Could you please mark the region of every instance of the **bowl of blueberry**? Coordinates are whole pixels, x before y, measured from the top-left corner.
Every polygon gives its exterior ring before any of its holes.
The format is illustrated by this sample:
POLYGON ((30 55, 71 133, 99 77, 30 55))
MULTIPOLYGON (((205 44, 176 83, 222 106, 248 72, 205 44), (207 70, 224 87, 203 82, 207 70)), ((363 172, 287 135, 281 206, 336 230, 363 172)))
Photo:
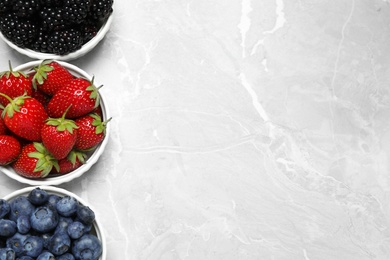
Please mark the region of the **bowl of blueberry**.
POLYGON ((96 216, 95 211, 84 200, 73 193, 63 189, 51 186, 37 186, 33 187, 29 187, 18 190, 0 199, 0 259, 55 259, 60 260, 81 259, 102 260, 106 260, 106 243, 101 224, 96 216))
POLYGON ((38 59, 72 60, 80 57, 84 55, 94 48, 104 37, 111 26, 114 0, 0 0, 0 36, 10 47, 23 54, 31 58, 38 59))

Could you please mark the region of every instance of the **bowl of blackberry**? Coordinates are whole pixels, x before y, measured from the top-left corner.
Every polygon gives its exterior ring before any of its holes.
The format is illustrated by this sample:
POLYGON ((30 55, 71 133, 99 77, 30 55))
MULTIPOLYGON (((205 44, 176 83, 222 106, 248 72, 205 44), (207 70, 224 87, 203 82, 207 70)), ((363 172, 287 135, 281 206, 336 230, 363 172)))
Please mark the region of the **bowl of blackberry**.
POLYGON ((0 37, 13 49, 22 54, 35 59, 48 59, 69 61, 81 57, 93 49, 104 37, 111 26, 114 0, 0 0, 0 37))

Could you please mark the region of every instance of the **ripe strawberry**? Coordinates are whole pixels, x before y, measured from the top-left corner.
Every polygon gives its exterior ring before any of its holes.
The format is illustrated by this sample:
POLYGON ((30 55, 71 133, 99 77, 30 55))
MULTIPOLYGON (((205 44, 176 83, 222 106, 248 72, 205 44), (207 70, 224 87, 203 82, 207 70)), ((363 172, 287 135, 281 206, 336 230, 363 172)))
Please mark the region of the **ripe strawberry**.
POLYGON ((48 117, 48 116, 43 106, 40 102, 35 99, 28 96, 21 96, 16 98, 12 100, 7 96, 0 93, 0 96, 6 97, 10 102, 5 108, 2 114, 2 116, 7 127, 7 128, 20 137, 24 138, 31 141, 41 141, 41 129, 45 123, 45 121, 48 117))
POLYGON ((79 128, 78 129, 78 135, 74 148, 81 150, 88 150, 93 148, 101 142, 105 138, 106 125, 111 119, 111 118, 106 121, 102 122, 101 117, 95 113, 81 117, 75 120, 76 124, 79 128))
MULTIPOLYGON (((28 95, 32 95, 32 84, 31 80, 29 76, 20 71, 13 71, 9 61, 9 71, 4 71, 0 73, 0 92, 8 96, 12 99, 22 95, 26 93, 28 95)), ((0 104, 6 106, 10 101, 6 98, 0 95, 0 104)))
POLYGON ((6 165, 16 160, 19 155, 21 151, 21 146, 19 142, 15 137, 7 135, 0 135, 0 152, 1 150, 0 157, 0 165, 6 165))
MULTIPOLYGON (((2 116, 0 116, 0 130, 0 135, 4 135, 5 134, 9 131, 8 130, 6 126, 2 116)), ((0 109, 0 115, 3 113, 3 109, 0 109)))
POLYGON ((36 99, 45 107, 46 107, 50 99, 50 96, 47 95, 39 90, 35 90, 33 89, 31 97, 35 98, 36 99))
POLYGON ((50 173, 53 168, 59 169, 58 162, 47 150, 42 143, 34 142, 35 143, 30 143, 24 146, 20 155, 16 161, 12 165, 15 172, 24 177, 31 178, 44 178, 50 173))
POLYGON ((64 67, 56 61, 48 60, 43 60, 40 65, 34 68, 36 72, 33 77, 32 82, 34 89, 38 89, 47 94, 48 95, 52 96, 60 89, 67 84, 74 78, 72 74, 64 67))
POLYGON ((72 150, 68 155, 67 157, 58 161, 59 166, 59 170, 57 172, 57 169, 53 168, 50 174, 65 174, 70 172, 78 168, 85 163, 87 156, 86 154, 80 151, 74 150, 72 150))
POLYGON ((83 78, 75 78, 69 82, 69 84, 59 90, 52 98, 49 102, 47 109, 48 113, 50 117, 61 117, 68 108, 70 105, 71 107, 67 113, 66 117, 71 119, 79 117, 86 115, 92 111, 99 106, 100 100, 98 89, 94 86, 93 82, 83 78))
POLYGON ((42 141, 47 150, 58 160, 65 158, 69 153, 72 149, 76 141, 77 135, 77 126, 73 120, 65 118, 66 113, 60 118, 49 118, 46 120, 46 124, 42 127, 41 132, 42 141))

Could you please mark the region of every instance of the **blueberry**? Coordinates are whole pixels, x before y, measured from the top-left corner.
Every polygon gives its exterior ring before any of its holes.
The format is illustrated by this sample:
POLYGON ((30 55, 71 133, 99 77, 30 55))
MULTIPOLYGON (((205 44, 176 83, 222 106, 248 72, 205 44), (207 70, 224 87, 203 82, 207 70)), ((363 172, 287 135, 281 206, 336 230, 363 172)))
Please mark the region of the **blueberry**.
POLYGON ((0 248, 0 260, 14 260, 15 258, 15 253, 13 249, 9 248, 0 248))
POLYGON ((85 234, 87 235, 84 235, 80 238, 74 241, 72 248, 72 252, 76 259, 87 260, 95 260, 99 258, 102 253, 102 246, 100 241, 96 236, 89 234, 85 234))
POLYGON ((10 201, 10 206, 9 219, 15 221, 16 221, 19 216, 21 215, 25 215, 30 216, 35 209, 35 208, 25 196, 20 196, 10 201))
POLYGON ((29 256, 22 256, 16 259, 17 260, 33 260, 35 259, 29 256))
POLYGON ((27 197, 30 202, 34 205, 38 206, 42 205, 48 201, 49 195, 46 191, 38 187, 32 190, 31 190, 27 197))
POLYGON ((45 234, 41 234, 40 236, 43 240, 44 249, 45 248, 47 249, 49 245, 52 235, 52 233, 43 233, 45 234))
POLYGON ((56 259, 54 255, 50 252, 48 251, 44 251, 35 259, 38 260, 54 260, 56 259))
POLYGON ((52 230, 57 226, 59 219, 58 213, 57 212, 53 207, 49 206, 41 206, 37 208, 36 208, 34 212, 31 214, 30 221, 32 229, 39 232, 44 233, 48 232, 52 230))
POLYGON ((48 198, 47 204, 52 205, 54 207, 56 207, 57 202, 62 198, 61 196, 54 194, 50 194, 48 198))
POLYGON ((67 252, 68 252, 69 249, 71 245, 71 240, 69 236, 65 233, 56 233, 51 237, 48 248, 50 252, 51 252, 55 255, 61 255, 67 252))
POLYGON ((28 256, 33 257, 37 257, 42 252, 43 248, 43 240, 41 237, 35 236, 29 236, 24 242, 24 246, 25 254, 28 256))
POLYGON ((13 249, 17 257, 21 256, 24 252, 24 246, 23 248, 24 242, 28 237, 29 236, 18 233, 16 233, 16 234, 6 240, 6 246, 9 248, 13 249))
POLYGON ((30 230, 31 227, 30 222, 30 217, 26 215, 22 215, 18 217, 16 223, 17 227, 17 231, 22 234, 27 234, 30 230))
POLYGON ((74 256, 72 254, 68 253, 67 253, 65 254, 64 254, 60 256, 57 257, 56 260, 75 260, 74 256))
POLYGON ((13 221, 6 219, 0 219, 0 236, 5 237, 10 237, 14 235, 17 231, 16 223, 13 221))
POLYGON ((22 256, 16 259, 19 260, 33 260, 35 259, 29 256, 22 256))
POLYGON ((69 224, 73 223, 73 219, 71 218, 65 217, 61 217, 60 215, 59 220, 59 222, 56 228, 55 229, 54 233, 57 233, 62 232, 67 233, 67 229, 69 225, 69 224))
POLYGON ((92 224, 95 218, 95 215, 93 211, 87 206, 83 205, 79 205, 78 209, 77 210, 77 217, 83 224, 88 225, 92 224))
POLYGON ((10 206, 8 202, 9 201, 3 200, 5 199, 0 199, 0 218, 2 218, 6 216, 10 211, 10 206))
POLYGON ((78 205, 78 202, 74 197, 70 196, 64 196, 57 202, 56 207, 57 210, 60 215, 67 217, 73 216, 76 213, 78 205))
POLYGON ((74 222, 68 225, 67 230, 68 235, 73 239, 77 239, 81 237, 86 231, 85 225, 80 222, 76 221, 74 221, 74 222))

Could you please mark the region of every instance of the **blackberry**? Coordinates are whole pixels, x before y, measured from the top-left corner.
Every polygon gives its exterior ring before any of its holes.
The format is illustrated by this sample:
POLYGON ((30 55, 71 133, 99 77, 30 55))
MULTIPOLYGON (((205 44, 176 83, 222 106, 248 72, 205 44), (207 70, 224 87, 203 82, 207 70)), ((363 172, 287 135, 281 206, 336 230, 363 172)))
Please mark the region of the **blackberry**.
POLYGON ((18 0, 13 3, 13 10, 17 16, 26 18, 31 17, 36 14, 37 11, 39 10, 40 6, 39 0, 18 0))
POLYGON ((13 1, 14 0, 1 0, 0 3, 0 14, 5 13, 11 10, 12 10, 12 5, 11 5, 13 1))
POLYGON ((12 13, 8 13, 1 17, 0 24, 0 29, 4 36, 16 45, 22 47, 26 47, 30 45, 34 41, 37 32, 37 28, 35 24, 32 20, 19 17, 12 13))
POLYGON ((48 47, 48 39, 49 37, 46 31, 41 28, 39 28, 35 41, 31 44, 31 49, 38 52, 47 53, 49 52, 48 47))
POLYGON ((81 48, 83 42, 82 41, 81 32, 73 28, 70 28, 65 30, 59 31, 55 31, 49 36, 48 41, 48 51, 55 54, 60 55, 64 55, 77 50, 81 48))
POLYGON ((90 8, 90 0, 65 0, 64 3, 64 16, 69 22, 77 24, 84 22, 89 12, 90 8))
POLYGON ((67 22, 65 18, 64 20, 63 9, 59 7, 45 7, 43 8, 42 8, 39 14, 39 15, 41 19, 41 25, 42 29, 48 31, 61 30, 66 28, 67 24, 67 22))
POLYGON ((59 7, 63 5, 63 0, 40 0, 40 4, 45 7, 59 7))
POLYGON ((85 43, 92 39, 94 37, 95 37, 100 27, 96 23, 95 21, 87 20, 86 22, 82 24, 81 31, 83 39, 83 43, 85 43))
POLYGON ((92 19, 99 20, 103 20, 107 18, 113 11, 112 7, 113 5, 113 0, 92 0, 92 4, 90 9, 90 13, 89 14, 92 19))

